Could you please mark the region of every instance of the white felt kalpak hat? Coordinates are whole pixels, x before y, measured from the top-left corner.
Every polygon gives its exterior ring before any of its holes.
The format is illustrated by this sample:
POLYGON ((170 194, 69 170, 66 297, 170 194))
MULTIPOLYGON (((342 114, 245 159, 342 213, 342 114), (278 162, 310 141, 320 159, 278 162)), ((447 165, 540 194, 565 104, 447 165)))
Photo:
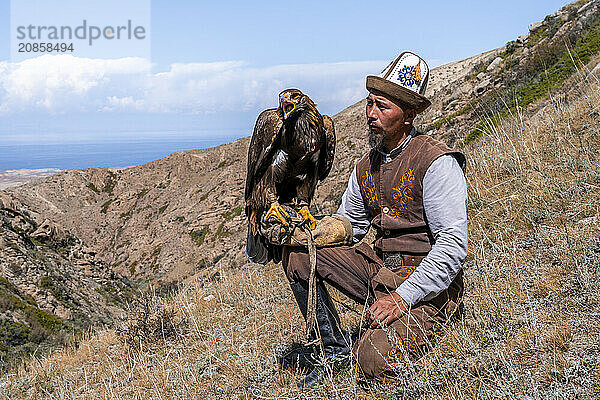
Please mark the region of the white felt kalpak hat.
POLYGON ((383 93, 397 100, 410 108, 414 108, 419 113, 423 111, 431 105, 431 102, 424 96, 429 77, 429 68, 426 62, 416 54, 407 51, 402 53, 384 69, 379 76, 369 75, 366 79, 366 88, 370 91, 375 90, 383 93))

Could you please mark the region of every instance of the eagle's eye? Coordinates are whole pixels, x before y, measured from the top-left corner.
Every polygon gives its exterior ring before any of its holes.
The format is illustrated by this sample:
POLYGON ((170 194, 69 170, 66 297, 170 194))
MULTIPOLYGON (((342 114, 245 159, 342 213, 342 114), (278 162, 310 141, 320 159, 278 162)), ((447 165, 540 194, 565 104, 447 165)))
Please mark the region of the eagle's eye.
POLYGON ((295 93, 290 97, 294 100, 298 100, 300 98, 300 94, 299 93, 295 93))

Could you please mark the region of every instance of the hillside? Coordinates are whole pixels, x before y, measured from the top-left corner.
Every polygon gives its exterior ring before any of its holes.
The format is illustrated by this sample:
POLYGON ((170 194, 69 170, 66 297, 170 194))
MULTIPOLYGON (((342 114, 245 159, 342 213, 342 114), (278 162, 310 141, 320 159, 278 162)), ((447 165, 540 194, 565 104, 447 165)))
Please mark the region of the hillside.
MULTIPOLYGON (((356 384, 353 368, 302 398, 501 399, 600 399, 600 319, 597 311, 600 304, 600 130, 600 77, 591 75, 573 86, 569 96, 544 99, 545 104, 534 116, 517 115, 482 136, 482 140, 463 147, 469 161, 470 248, 466 269, 465 317, 444 327, 434 349, 416 364, 404 364, 394 379, 374 385, 368 393, 356 384)), ((10 398, 254 398, 297 398, 295 380, 299 378, 289 362, 297 343, 302 342, 301 319, 279 266, 247 264, 233 269, 224 267, 193 280, 171 298, 148 297, 143 306, 123 327, 90 336, 76 347, 59 351, 50 357, 28 362, 27 367, 5 378, 0 388, 10 398)), ((343 325, 351 329, 357 326, 360 307, 341 308, 343 325)))
MULTIPOLYGON (((179 152, 138 167, 113 170, 102 168, 67 171, 0 191, 2 204, 0 320, 23 324, 24 337, 35 343, 33 310, 41 310, 61 325, 48 335, 115 320, 135 288, 168 287, 184 281, 181 291, 164 299, 150 297, 122 328, 88 336, 78 348, 62 350, 0 380, 0 393, 12 397, 203 397, 293 397, 295 374, 281 358, 301 337, 299 316, 278 266, 261 267, 246 263, 244 252, 246 228, 242 207, 248 138, 211 149, 179 152), (10 271, 20 267, 25 274, 10 271)), ((495 50, 432 70, 428 93, 434 105, 417 121, 422 130, 462 147, 468 158, 470 250, 466 271, 467 280, 466 315, 461 322, 448 326, 434 353, 398 374, 397 381, 381 385, 382 397, 417 398, 425 394, 432 398, 599 398, 600 347, 598 302, 600 159, 598 74, 589 73, 597 64, 600 51, 600 1, 575 2, 533 26, 530 34, 495 50)), ((353 165, 367 148, 362 101, 333 116, 338 139, 336 160, 329 178, 318 188, 314 212, 324 214, 334 212, 353 165)), ((352 370, 314 396, 378 398, 355 386, 352 370)), ((343 312, 344 325, 357 326, 356 310, 343 312)))
POLYGON ((40 347, 44 349, 62 342, 74 333, 78 335, 91 326, 112 325, 116 318, 123 315, 123 306, 128 295, 134 290, 126 281, 112 273, 108 265, 96 259, 96 254, 79 239, 4 192, 0 191, 0 297, 0 370, 4 370, 13 360, 33 351, 40 347))

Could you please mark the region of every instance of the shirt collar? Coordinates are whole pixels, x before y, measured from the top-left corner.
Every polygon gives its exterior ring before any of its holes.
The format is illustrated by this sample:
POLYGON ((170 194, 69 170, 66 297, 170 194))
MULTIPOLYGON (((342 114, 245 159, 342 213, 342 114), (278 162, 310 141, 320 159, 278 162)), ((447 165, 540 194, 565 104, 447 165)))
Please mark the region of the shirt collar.
POLYGON ((383 155, 385 162, 389 162, 402 152, 408 145, 412 138, 417 135, 416 129, 413 126, 406 138, 402 142, 402 143, 388 153, 387 153, 379 149, 377 150, 383 155))

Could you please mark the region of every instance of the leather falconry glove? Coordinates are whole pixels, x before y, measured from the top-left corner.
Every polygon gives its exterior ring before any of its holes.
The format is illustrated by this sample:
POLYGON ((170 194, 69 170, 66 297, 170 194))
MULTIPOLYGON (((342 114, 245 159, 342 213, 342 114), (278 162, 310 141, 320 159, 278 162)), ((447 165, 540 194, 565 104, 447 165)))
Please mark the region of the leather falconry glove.
MULTIPOLYGON (((288 205, 281 206, 289 215, 290 222, 288 226, 284 226, 279 220, 272 218, 261 224, 261 233, 271 244, 297 247, 307 247, 307 238, 302 224, 306 222, 302 216, 298 212, 288 205)), ((353 232, 352 225, 348 219, 340 215, 335 214, 331 216, 326 216, 319 220, 316 227, 312 233, 316 247, 325 247, 352 244, 353 232)))
MULTIPOLYGON (((340 215, 335 214, 331 216, 326 216, 319 220, 316 227, 312 232, 316 247, 326 247, 342 245, 348 245, 352 244, 353 230, 350 221, 346 218, 340 215)), ((303 247, 307 246, 307 238, 304 230, 296 228, 286 244, 289 246, 303 247)))

